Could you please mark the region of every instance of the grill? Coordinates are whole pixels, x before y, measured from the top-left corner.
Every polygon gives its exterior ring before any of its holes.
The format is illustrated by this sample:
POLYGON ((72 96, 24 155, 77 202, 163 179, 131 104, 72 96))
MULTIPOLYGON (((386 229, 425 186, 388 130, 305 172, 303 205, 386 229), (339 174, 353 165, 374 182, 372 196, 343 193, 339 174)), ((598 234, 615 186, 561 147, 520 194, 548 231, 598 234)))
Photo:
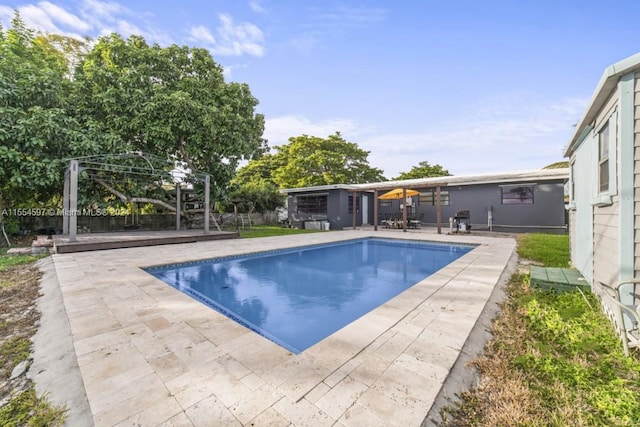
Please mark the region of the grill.
POLYGON ((462 211, 457 211, 454 220, 456 230, 455 233, 463 232, 470 233, 471 227, 470 217, 469 210, 460 210, 462 211))

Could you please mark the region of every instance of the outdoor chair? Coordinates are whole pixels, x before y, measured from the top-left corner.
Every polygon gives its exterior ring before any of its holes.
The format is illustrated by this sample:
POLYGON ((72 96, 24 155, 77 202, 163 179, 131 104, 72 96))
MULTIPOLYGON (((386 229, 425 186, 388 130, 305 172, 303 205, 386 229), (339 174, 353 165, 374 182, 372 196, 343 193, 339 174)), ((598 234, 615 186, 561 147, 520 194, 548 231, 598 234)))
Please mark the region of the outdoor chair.
POLYGON ((607 298, 613 305, 608 307, 619 311, 616 313, 608 313, 612 318, 614 325, 622 340, 625 353, 627 356, 630 348, 636 348, 640 347, 640 306, 638 305, 640 298, 640 279, 623 280, 612 286, 600 282, 607 298))
POLYGON ((413 229, 421 228, 422 222, 424 218, 424 213, 420 213, 418 217, 419 218, 414 218, 410 220, 409 221, 409 225, 408 223, 409 228, 415 228, 413 229))

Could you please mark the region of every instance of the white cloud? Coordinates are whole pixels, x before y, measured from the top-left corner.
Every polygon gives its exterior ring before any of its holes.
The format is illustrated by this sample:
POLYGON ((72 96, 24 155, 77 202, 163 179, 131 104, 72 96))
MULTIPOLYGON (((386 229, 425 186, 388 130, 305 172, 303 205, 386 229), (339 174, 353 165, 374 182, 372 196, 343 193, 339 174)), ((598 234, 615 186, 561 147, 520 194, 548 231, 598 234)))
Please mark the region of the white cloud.
MULTIPOLYGON (((407 171, 421 161, 427 161, 432 164, 439 164, 454 174, 478 173, 541 168, 551 163, 562 160, 562 149, 572 134, 574 124, 586 105, 588 99, 565 99, 551 104, 529 99, 532 102, 496 103, 485 100, 485 104, 477 106, 476 114, 471 113, 468 119, 443 124, 435 128, 411 134, 388 134, 368 135, 357 142, 363 148, 371 151, 370 162, 385 170, 386 176, 394 176, 403 171, 407 171)), ((527 97, 515 97, 517 101, 527 97)))
POLYGON ((215 38, 207 28, 203 26, 197 26, 191 28, 190 32, 190 36, 195 40, 207 44, 215 44, 216 42, 215 38))
POLYGON ((262 31, 256 26, 250 23, 245 23, 235 24, 230 16, 226 14, 219 15, 220 23, 214 34, 207 28, 203 26, 198 26, 192 27, 189 31, 189 40, 195 42, 204 44, 214 55, 227 56, 239 56, 245 54, 258 57, 263 57, 265 50, 263 45, 264 37, 262 31))
MULTIPOLYGON (((48 1, 44 1, 22 5, 17 8, 22 18, 29 27, 39 31, 64 35, 81 39, 86 35, 93 37, 103 36, 115 32, 127 37, 133 34, 141 35, 150 41, 169 45, 172 41, 166 33, 155 28, 145 20, 144 14, 136 14, 119 3, 96 0, 81 0, 76 9, 65 8, 48 1)), ((0 5, 0 20, 5 26, 9 26, 14 13, 13 9, 0 5)))
POLYGON ((402 133, 387 133, 379 126, 365 126, 350 119, 329 119, 318 121, 295 115, 287 115, 266 120, 265 136, 270 146, 286 144, 289 137, 305 134, 325 137, 339 130, 347 141, 355 143, 362 149, 370 152, 368 159, 371 166, 381 168, 387 177, 391 178, 416 166, 422 161, 441 165, 451 173, 457 175, 541 168, 551 163, 562 160, 562 150, 573 133, 573 125, 580 116, 588 99, 566 99, 553 103, 535 102, 524 104, 505 104, 503 100, 486 101, 468 113, 468 117, 455 122, 437 124, 421 131, 402 133))
POLYGON ((260 0, 251 0, 250 2, 249 0, 249 5, 252 11, 258 13, 264 13, 265 11, 264 7, 262 5, 262 1, 260 0))
POLYGON ((315 123, 307 118, 297 115, 286 115, 281 117, 271 118, 266 118, 264 136, 269 142, 270 146, 282 145, 287 144, 289 138, 305 134, 311 136, 326 137, 338 131, 344 136, 348 133, 352 135, 357 133, 359 129, 358 125, 354 122, 348 119, 332 118, 334 119, 326 119, 315 123))
POLYGON ((49 2, 46 1, 38 3, 42 10, 46 12, 53 20, 70 28, 79 31, 87 31, 91 28, 84 20, 62 8, 49 2))
POLYGON ((0 4, 0 21, 2 22, 3 26, 9 23, 12 18, 13 18, 14 14, 14 9, 10 7, 6 6, 1 6, 0 4))

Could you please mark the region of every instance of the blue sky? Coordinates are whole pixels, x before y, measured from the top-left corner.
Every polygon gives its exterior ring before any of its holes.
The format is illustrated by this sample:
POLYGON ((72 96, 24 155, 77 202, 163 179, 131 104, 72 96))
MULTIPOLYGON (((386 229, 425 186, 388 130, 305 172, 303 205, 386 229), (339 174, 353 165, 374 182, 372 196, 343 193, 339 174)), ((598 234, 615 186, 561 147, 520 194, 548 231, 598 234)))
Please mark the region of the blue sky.
POLYGON ((441 165, 455 175, 537 169, 562 159, 562 153, 606 66, 640 51, 637 20, 640 15, 640 1, 632 0, 511 0, 400 0, 396 1, 314 0, 260 0, 104 1, 98 0, 0 1, 0 20, 6 28, 16 8, 30 26, 52 33, 96 37, 113 32, 143 35, 149 43, 185 45, 208 48, 217 62, 223 66, 228 80, 248 83, 266 119, 265 135, 271 146, 286 144, 289 137, 305 134, 324 137, 339 130, 347 140, 370 152, 368 161, 391 178, 422 161, 441 165))

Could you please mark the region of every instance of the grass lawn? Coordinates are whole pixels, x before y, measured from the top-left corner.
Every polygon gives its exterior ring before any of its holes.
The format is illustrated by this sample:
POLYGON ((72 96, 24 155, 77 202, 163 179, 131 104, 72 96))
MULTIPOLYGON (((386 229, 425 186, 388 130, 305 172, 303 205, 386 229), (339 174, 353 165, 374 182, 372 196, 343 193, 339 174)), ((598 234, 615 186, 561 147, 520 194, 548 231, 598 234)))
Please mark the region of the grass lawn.
MULTIPOLYGON (((508 296, 492 326, 493 338, 487 345, 484 354, 473 362, 480 375, 480 386, 462 393, 460 402, 444 410, 444 426, 635 426, 640 418, 640 359, 637 352, 625 356, 620 342, 609 321, 602 312, 596 296, 589 294, 585 297, 578 292, 569 292, 559 295, 531 289, 529 285, 529 274, 519 274, 512 276, 507 290, 508 296)), ((518 252, 521 257, 550 266, 567 267, 569 263, 569 244, 567 235, 527 234, 518 238, 518 252)))
POLYGON ((278 226, 253 226, 251 230, 240 230, 240 238, 254 238, 275 236, 296 234, 315 233, 320 232, 320 230, 309 230, 290 228, 286 228, 278 226))

